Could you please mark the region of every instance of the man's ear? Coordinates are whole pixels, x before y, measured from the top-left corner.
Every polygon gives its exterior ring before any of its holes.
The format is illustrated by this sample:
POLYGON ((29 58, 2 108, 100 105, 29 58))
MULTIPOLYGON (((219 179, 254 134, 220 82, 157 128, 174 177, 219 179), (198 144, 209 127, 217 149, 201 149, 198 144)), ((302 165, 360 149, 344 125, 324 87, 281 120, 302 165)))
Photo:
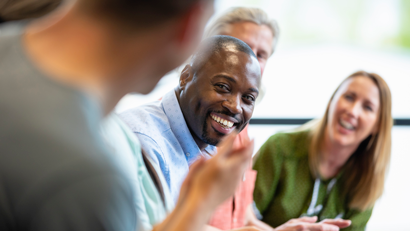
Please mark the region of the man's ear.
POLYGON ((191 81, 193 77, 193 73, 192 68, 189 64, 187 64, 182 71, 180 76, 179 83, 179 87, 180 89, 184 89, 187 84, 187 83, 191 81))

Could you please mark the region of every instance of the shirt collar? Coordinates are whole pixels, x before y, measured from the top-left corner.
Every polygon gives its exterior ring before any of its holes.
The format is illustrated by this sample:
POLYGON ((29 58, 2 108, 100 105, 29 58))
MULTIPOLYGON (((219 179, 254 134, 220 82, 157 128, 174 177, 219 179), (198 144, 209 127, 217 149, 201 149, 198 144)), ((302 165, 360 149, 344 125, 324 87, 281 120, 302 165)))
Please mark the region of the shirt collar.
MULTIPOLYGON (((169 121, 170 126, 172 131, 175 135, 185 154, 190 165, 193 162, 201 155, 205 157, 209 157, 207 153, 202 154, 200 150, 192 136, 187 125, 180 107, 176 94, 174 90, 173 90, 165 94, 161 102, 165 113, 169 121)), ((216 147, 212 145, 208 145, 205 150, 212 155, 216 152, 216 147)))

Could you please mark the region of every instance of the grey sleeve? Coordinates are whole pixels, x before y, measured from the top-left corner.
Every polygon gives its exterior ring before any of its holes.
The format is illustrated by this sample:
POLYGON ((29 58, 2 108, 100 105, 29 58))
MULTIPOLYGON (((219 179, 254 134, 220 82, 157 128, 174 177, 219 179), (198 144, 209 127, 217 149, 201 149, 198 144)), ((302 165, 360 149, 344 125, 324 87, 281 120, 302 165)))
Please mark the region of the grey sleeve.
POLYGON ((137 229, 137 217, 135 212, 132 192, 128 183, 124 178, 119 175, 109 175, 99 175, 91 177, 75 182, 56 192, 48 196, 46 200, 37 207, 37 211, 33 211, 28 219, 27 230, 34 231, 61 231, 65 230, 88 231, 102 230, 113 231, 133 231, 137 229))

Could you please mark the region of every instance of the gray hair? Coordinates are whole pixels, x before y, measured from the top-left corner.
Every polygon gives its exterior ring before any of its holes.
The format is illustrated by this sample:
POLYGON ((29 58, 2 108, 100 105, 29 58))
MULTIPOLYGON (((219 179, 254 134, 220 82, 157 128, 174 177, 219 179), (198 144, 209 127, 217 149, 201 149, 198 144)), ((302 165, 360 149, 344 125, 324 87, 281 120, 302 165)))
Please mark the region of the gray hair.
POLYGON ((271 31, 273 36, 272 45, 272 54, 277 44, 279 33, 279 28, 276 20, 270 19, 267 14, 263 10, 258 8, 238 7, 234 7, 229 10, 210 24, 205 33, 206 38, 211 36, 223 34, 231 24, 242 22, 252 22, 258 25, 266 25, 271 31))

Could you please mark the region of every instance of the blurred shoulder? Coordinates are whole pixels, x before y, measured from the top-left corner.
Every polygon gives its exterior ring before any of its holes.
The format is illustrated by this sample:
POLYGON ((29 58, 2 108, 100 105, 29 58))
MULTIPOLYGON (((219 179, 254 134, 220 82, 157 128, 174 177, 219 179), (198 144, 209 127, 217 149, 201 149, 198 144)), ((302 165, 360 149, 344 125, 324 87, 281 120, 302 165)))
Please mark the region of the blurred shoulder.
POLYGON ((122 120, 124 122, 129 126, 134 133, 138 133, 149 134, 158 132, 161 133, 165 130, 169 130, 169 122, 162 105, 160 100, 130 109, 124 112, 119 114, 119 116, 122 120))

